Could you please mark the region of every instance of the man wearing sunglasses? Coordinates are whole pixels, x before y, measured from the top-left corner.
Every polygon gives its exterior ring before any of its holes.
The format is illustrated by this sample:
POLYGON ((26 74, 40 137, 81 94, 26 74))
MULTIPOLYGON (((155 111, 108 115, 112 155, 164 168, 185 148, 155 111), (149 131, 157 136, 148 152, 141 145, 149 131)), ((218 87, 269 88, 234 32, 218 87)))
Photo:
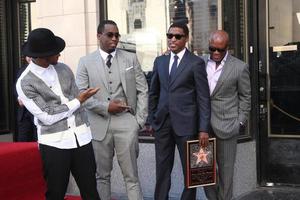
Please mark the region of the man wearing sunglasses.
MULTIPOLYGON (((210 109, 209 90, 204 61, 190 52, 186 47, 189 36, 189 31, 186 24, 178 23, 173 23, 169 28, 166 35, 170 54, 157 57, 154 62, 153 72, 149 94, 149 120, 151 125, 155 132, 156 170, 155 200, 168 200, 168 196, 171 184, 171 174, 174 162, 175 147, 177 146, 180 156, 184 178, 186 169, 186 141, 206 137, 208 138, 208 131, 210 119, 210 109)), ((194 200, 196 197, 196 189, 189 189, 185 186, 181 196, 181 200, 194 200)))
POLYGON ((117 159, 124 177, 127 194, 129 200, 139 200, 143 199, 142 193, 138 177, 137 163, 138 151, 138 129, 143 126, 147 117, 148 95, 148 88, 146 80, 139 63, 135 54, 116 48, 120 37, 119 31, 116 22, 109 20, 105 20, 98 25, 97 36, 100 45, 99 49, 80 59, 77 71, 76 79, 78 87, 82 91, 89 87, 96 86, 101 88, 101 93, 98 93, 86 102, 86 106, 93 136, 93 144, 97 166, 97 171, 96 175, 99 194, 102 200, 111 200, 111 184, 110 180, 113 167, 113 161, 114 153, 116 152, 117 159))
POLYGON ((207 67, 206 67, 210 91, 211 101, 211 136, 217 138, 217 163, 218 167, 217 180, 217 185, 204 187, 206 195, 209 200, 228 200, 232 199, 234 164, 236 155, 237 141, 238 134, 245 126, 251 106, 251 91, 248 65, 242 61, 230 55, 228 51, 229 37, 225 31, 221 30, 218 30, 211 33, 209 40, 209 46, 210 56, 204 57, 207 67))

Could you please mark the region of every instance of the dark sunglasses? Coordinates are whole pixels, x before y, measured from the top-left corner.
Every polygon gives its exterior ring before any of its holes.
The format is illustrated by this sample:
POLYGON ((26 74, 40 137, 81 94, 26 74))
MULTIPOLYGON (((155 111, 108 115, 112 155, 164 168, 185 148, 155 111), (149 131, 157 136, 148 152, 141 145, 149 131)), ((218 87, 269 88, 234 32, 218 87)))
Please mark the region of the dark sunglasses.
POLYGON ((114 38, 112 37, 119 38, 121 36, 118 32, 114 33, 112 32, 108 32, 103 34, 110 38, 114 38))
POLYGON ((167 33, 166 35, 168 39, 172 39, 174 37, 177 39, 175 40, 179 40, 183 37, 185 37, 185 35, 177 34, 176 34, 167 33))
POLYGON ((227 48, 222 49, 209 46, 209 51, 213 52, 217 51, 221 53, 225 52, 227 49, 227 48))

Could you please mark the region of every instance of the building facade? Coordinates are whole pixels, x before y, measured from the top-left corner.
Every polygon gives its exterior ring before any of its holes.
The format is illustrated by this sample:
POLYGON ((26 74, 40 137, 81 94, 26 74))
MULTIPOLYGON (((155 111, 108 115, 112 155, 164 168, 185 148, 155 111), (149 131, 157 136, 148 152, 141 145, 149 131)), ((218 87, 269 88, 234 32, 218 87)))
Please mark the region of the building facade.
MULTIPOLYGON (((101 19, 111 19, 117 22, 121 35, 119 47, 137 53, 139 60, 146 75, 151 76, 152 66, 154 58, 167 50, 165 34, 169 25, 176 20, 180 20, 188 24, 191 33, 188 48, 197 55, 208 54, 208 36, 211 31, 217 29, 224 29, 229 33, 231 42, 229 47, 231 53, 248 63, 250 67, 252 90, 252 108, 246 132, 242 133, 239 141, 236 168, 234 192, 236 196, 260 186, 284 186, 289 185, 300 186, 300 107, 297 105, 300 99, 300 2, 296 0, 140 0, 40 0, 34 1, 18 0, 0 0, 0 88, 0 104, 0 134, 15 133, 14 92, 15 72, 21 64, 21 58, 20 47, 25 40, 29 30, 38 27, 46 27, 66 40, 66 47, 62 54, 60 59, 71 67, 75 73, 79 58, 98 48, 96 36, 96 28, 101 19)), ((154 176, 154 159, 153 136, 141 133, 141 148, 140 162, 142 186, 146 196, 151 196, 154 185, 154 180, 148 180, 146 176, 154 176)), ((115 182, 113 189, 116 193, 124 192, 117 169, 113 178, 115 182)), ((176 197, 176 192, 180 193, 180 184, 173 183, 172 192, 176 197)))

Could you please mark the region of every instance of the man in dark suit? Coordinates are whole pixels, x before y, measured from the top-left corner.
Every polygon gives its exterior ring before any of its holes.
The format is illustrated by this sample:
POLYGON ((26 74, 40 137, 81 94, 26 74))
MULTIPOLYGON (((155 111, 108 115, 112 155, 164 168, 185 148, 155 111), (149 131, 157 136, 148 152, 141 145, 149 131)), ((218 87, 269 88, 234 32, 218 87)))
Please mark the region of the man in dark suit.
POLYGON ((219 30, 212 33, 209 40, 209 45, 210 57, 203 57, 207 65, 206 71, 207 70, 211 99, 211 118, 212 136, 217 138, 217 158, 218 172, 217 185, 204 187, 206 195, 209 200, 228 200, 232 199, 233 180, 235 157, 236 157, 237 139, 238 134, 245 126, 251 106, 251 91, 248 65, 242 61, 230 55, 228 51, 229 39, 228 35, 224 30, 219 30))
MULTIPOLYGON (((26 142, 37 141, 37 132, 36 128, 34 124, 34 117, 26 108, 18 97, 17 93, 15 90, 15 95, 17 99, 17 131, 18 129, 16 141, 21 142, 26 142)), ((26 59, 26 64, 19 68, 17 75, 17 79, 19 78, 22 73, 23 73, 27 66, 30 62, 31 61, 29 57, 25 57, 24 59, 26 59)))
MULTIPOLYGON (((186 168, 186 153, 185 149, 187 140, 200 139, 207 142, 210 117, 210 109, 209 90, 204 61, 190 52, 185 47, 189 37, 189 31, 186 25, 181 23, 173 23, 168 30, 167 37, 170 54, 160 56, 155 59, 149 95, 149 120, 151 125, 155 132, 156 168, 156 177, 155 200, 167 200, 169 191, 171 184, 171 173, 174 161, 175 146, 177 146, 180 156, 184 177, 186 168)), ((196 198, 196 189, 188 189, 185 187, 182 194, 181 199, 192 200, 196 198)))

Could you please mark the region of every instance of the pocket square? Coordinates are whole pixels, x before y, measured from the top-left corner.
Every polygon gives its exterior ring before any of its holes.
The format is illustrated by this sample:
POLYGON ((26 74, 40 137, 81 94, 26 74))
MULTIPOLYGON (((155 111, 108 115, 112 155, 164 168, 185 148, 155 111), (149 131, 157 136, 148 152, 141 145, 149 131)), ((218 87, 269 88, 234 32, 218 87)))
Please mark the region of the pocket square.
POLYGON ((124 70, 129 71, 127 70, 133 69, 133 66, 127 68, 124 70))

